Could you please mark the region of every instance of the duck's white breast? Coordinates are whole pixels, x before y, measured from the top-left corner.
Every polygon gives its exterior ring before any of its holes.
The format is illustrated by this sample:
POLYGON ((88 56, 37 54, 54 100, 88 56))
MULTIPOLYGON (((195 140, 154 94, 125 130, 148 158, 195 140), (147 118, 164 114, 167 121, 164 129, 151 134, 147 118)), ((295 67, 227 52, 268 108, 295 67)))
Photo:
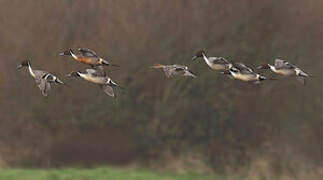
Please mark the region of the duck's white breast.
POLYGON ((80 74, 81 78, 82 78, 90 82, 98 84, 106 84, 105 78, 101 77, 98 77, 85 74, 80 74))
POLYGON ((219 70, 217 71, 221 70, 225 70, 226 68, 224 64, 211 64, 210 67, 214 70, 219 70))
POLYGON ((279 70, 275 69, 274 68, 274 72, 281 75, 288 76, 295 75, 295 71, 292 69, 277 69, 279 70))
POLYGON ((234 73, 232 74, 235 79, 238 79, 244 81, 253 81, 257 80, 257 79, 256 75, 252 74, 244 74, 238 73, 234 73))

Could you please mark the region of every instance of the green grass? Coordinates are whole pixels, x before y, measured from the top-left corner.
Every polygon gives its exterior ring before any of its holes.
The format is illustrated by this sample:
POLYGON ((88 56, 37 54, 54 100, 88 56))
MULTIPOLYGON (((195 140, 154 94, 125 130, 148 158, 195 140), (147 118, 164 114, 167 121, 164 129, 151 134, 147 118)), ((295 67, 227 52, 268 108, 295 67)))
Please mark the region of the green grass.
POLYGON ((77 169, 73 168, 61 169, 0 169, 0 180, 147 180, 209 180, 223 180, 224 178, 213 176, 207 176, 197 173, 192 172, 180 173, 172 173, 156 172, 144 169, 125 169, 119 168, 103 167, 105 168, 85 169, 77 169))

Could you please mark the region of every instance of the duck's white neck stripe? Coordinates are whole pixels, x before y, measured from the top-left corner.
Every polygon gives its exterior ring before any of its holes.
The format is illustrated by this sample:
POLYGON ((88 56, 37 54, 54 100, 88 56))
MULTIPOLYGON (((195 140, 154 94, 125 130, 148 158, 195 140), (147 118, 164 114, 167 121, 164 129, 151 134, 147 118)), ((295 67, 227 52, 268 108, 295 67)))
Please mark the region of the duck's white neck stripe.
POLYGON ((29 72, 31 76, 35 78, 35 75, 30 65, 28 65, 29 72))
POLYGON ((80 77, 84 79, 86 78, 86 74, 81 73, 77 72, 80 77))
POLYGON ((203 58, 207 63, 209 61, 207 57, 203 52, 202 54, 203 58))
POLYGON ((70 52, 72 57, 75 59, 77 59, 77 56, 72 52, 70 52))
POLYGON ((275 67, 275 66, 268 64, 268 65, 273 72, 276 72, 277 70, 275 67))
POLYGON ((208 66, 212 68, 213 63, 212 65, 212 63, 204 53, 202 53, 203 58, 208 66))

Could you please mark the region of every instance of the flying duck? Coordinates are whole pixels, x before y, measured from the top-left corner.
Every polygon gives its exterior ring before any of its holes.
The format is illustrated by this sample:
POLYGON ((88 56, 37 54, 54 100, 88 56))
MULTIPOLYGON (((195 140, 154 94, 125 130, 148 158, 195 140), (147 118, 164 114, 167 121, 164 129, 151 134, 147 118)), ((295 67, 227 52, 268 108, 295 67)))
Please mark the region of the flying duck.
POLYGON ((118 65, 112 64, 102 58, 96 54, 96 52, 90 49, 86 48, 80 48, 78 49, 79 53, 77 54, 75 54, 72 50, 72 49, 67 50, 59 54, 59 55, 64 56, 64 55, 68 56, 72 56, 75 60, 82 63, 87 64, 93 67, 102 65, 107 66, 114 66, 119 67, 118 65))
POLYGON ((118 87, 123 88, 117 84, 109 78, 103 69, 102 66, 99 66, 92 69, 87 69, 83 72, 80 71, 74 72, 69 73, 67 76, 72 77, 79 77, 85 80, 95 84, 99 85, 104 92, 108 95, 112 97, 115 97, 113 87, 118 87))
POLYGON ((63 82, 54 75, 45 71, 39 70, 33 70, 30 64, 30 61, 28 60, 24 60, 26 61, 22 61, 17 67, 17 69, 20 69, 24 67, 28 67, 30 75, 34 78, 36 83, 40 90, 43 96, 48 96, 48 92, 51 88, 51 83, 65 84, 63 82))
POLYGON ((177 76, 190 76, 194 78, 197 76, 195 75, 189 70, 187 66, 175 64, 173 65, 169 65, 155 64, 150 68, 159 69, 163 69, 164 72, 167 78, 169 78, 177 76))
MULTIPOLYGON (((229 69, 228 73, 231 74, 232 78, 235 79, 248 82, 252 82, 256 84, 259 84, 261 81, 266 80, 266 77, 263 76, 254 72, 253 70, 244 64, 242 63, 233 63, 232 67, 229 69)), ((274 80, 273 78, 272 80, 274 80)))
POLYGON ((257 69, 269 69, 273 72, 280 75, 287 76, 296 76, 298 81, 305 85, 305 78, 311 77, 311 75, 309 75, 296 66, 292 64, 285 60, 279 59, 275 59, 274 61, 274 65, 266 64, 262 65, 257 67, 257 69))
POLYGON ((192 59, 193 60, 198 59, 196 58, 202 57, 210 68, 216 71, 225 71, 232 67, 232 63, 230 62, 226 59, 222 57, 207 57, 205 51, 201 50, 202 51, 198 51, 192 59))

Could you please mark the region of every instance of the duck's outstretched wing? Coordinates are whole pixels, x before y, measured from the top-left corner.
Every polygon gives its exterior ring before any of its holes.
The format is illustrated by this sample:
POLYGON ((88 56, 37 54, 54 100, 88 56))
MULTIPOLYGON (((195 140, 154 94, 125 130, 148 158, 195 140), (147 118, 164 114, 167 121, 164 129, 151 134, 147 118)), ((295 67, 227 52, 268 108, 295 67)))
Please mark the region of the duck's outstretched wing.
POLYGON ((187 66, 181 65, 175 65, 173 66, 174 68, 174 75, 190 76, 195 78, 196 76, 189 70, 187 66))
POLYGON ((78 51, 85 57, 98 57, 95 51, 92 50, 87 48, 79 48, 78 51))
POLYGON ((296 78, 298 81, 299 82, 303 85, 306 85, 306 81, 305 77, 299 76, 296 77, 296 78))
POLYGON ((166 77, 170 78, 173 77, 182 73, 184 73, 185 67, 185 66, 175 64, 173 65, 168 65, 163 68, 163 69, 165 73, 166 77))
POLYGON ((244 64, 242 63, 234 63, 233 66, 235 68, 241 72, 244 73, 253 73, 253 70, 244 64))
POLYGON ((107 75, 102 66, 96 66, 95 68, 91 69, 86 69, 85 71, 89 74, 93 75, 94 76, 105 77, 107 75))
POLYGON ((274 64, 275 68, 278 69, 294 69, 297 67, 295 66, 294 65, 289 63, 288 61, 280 59, 275 59, 274 64))
POLYGON ((48 92, 51 88, 50 84, 46 79, 42 78, 35 78, 35 81, 41 92, 43 96, 48 96, 48 92))
POLYGON ((115 97, 114 91, 112 87, 108 85, 101 85, 101 88, 105 93, 106 94, 112 97, 115 97))
POLYGON ((229 60, 226 59, 222 57, 209 57, 209 59, 212 63, 217 64, 229 64, 230 63, 229 60))
POLYGON ((89 74, 95 74, 96 72, 96 70, 94 69, 86 69, 85 72, 87 72, 89 74))
POLYGON ((174 67, 174 71, 178 72, 185 71, 187 69, 184 67, 174 67))
POLYGON ((198 77, 197 76, 193 74, 190 70, 185 70, 183 76, 190 76, 194 78, 198 77))
POLYGON ((174 70, 170 69, 164 69, 165 74, 167 78, 169 78, 173 77, 175 73, 174 74, 174 70))
POLYGON ((164 67, 163 66, 163 70, 167 78, 171 78, 171 77, 175 76, 176 72, 175 68, 172 66, 168 65, 164 67))

